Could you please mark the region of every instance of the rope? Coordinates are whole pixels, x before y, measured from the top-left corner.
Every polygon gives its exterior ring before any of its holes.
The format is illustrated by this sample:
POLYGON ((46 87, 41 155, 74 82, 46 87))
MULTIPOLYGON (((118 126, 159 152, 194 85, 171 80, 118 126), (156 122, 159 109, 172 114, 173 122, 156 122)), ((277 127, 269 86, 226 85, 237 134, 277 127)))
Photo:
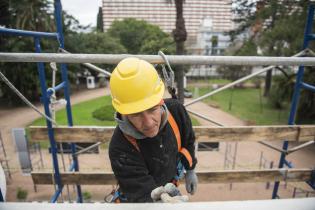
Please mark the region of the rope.
POLYGON ((50 112, 53 119, 56 120, 55 117, 56 119, 55 112, 55 108, 54 104, 56 103, 56 95, 54 89, 56 81, 56 73, 58 70, 55 62, 51 62, 50 64, 50 68, 51 67, 53 71, 52 72, 52 88, 49 89, 53 92, 50 99, 51 104, 50 102, 50 112))
MULTIPOLYGON (((52 90, 52 94, 50 100, 50 112, 53 119, 54 120, 56 120, 56 112, 55 105, 61 102, 58 100, 57 100, 56 94, 54 88, 55 88, 56 80, 56 72, 58 71, 57 66, 55 62, 51 62, 50 65, 50 66, 52 70, 52 88, 49 88, 52 90)), ((61 155, 63 170, 66 171, 65 161, 64 156, 63 143, 59 143, 61 155)), ((67 190, 67 194, 69 202, 71 202, 71 198, 69 189, 69 185, 66 185, 67 190)), ((61 191, 61 196, 63 202, 63 195, 61 191)))
POLYGON ((24 103, 25 103, 35 111, 52 123, 57 126, 58 126, 56 122, 51 118, 44 113, 42 112, 35 106, 26 98, 24 97, 22 93, 17 90, 13 84, 3 75, 1 71, 0 72, 0 78, 15 92, 18 96, 19 97, 21 98, 24 103))

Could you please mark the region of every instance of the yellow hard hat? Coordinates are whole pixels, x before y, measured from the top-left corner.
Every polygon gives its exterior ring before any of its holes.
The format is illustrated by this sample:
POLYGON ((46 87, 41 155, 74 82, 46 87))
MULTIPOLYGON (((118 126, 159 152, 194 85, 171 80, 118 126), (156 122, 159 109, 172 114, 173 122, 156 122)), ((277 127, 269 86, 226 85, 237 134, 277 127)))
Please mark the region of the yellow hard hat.
POLYGON ((124 59, 119 62, 117 66, 112 73, 110 80, 110 85, 112 100, 112 104, 116 111, 122 114, 130 114, 144 111, 156 105, 160 102, 163 97, 164 92, 165 88, 163 83, 155 69, 152 65, 146 61, 133 57, 124 59))

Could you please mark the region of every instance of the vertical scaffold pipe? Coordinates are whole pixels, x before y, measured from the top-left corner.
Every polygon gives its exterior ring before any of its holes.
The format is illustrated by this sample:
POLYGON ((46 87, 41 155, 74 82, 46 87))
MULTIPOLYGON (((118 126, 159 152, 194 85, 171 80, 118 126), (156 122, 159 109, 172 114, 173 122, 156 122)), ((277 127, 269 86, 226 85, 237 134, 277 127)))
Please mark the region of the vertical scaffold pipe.
MULTIPOLYGON (((50 121, 46 119, 46 122, 48 131, 48 135, 51 147, 51 153, 53 162, 55 183, 57 184, 57 191, 61 190, 62 188, 61 180, 57 155, 57 149, 55 140, 54 136, 54 132, 53 130, 51 121, 50 121)), ((48 117, 52 118, 49 110, 49 106, 50 102, 47 96, 47 89, 45 71, 44 67, 44 63, 40 62, 37 65, 40 81, 41 90, 42 94, 41 100, 44 106, 45 113, 48 117)), ((35 49, 36 53, 40 53, 41 52, 40 39, 36 37, 34 39, 35 45, 35 49)))
MULTIPOLYGON (((288 121, 288 125, 294 125, 295 123, 295 118, 299 100, 301 87, 302 86, 304 71, 304 66, 299 66, 299 68, 296 81, 292 100, 291 104, 290 113, 288 121)), ((307 23, 306 23, 304 35, 303 50, 307 48, 309 44, 310 39, 311 39, 312 28, 314 15, 315 5, 311 4, 308 9, 307 23)), ((283 168, 286 161, 286 154, 282 151, 280 158, 279 164, 278 166, 279 168, 283 168)), ((278 197, 278 190, 280 182, 275 182, 275 183, 272 195, 272 199, 274 199, 278 197)), ((287 150, 288 148, 288 141, 284 141, 282 148, 283 150, 287 150)))
MULTIPOLYGON (((64 95, 67 102, 66 107, 68 123, 69 126, 73 126, 72 114, 71 109, 71 104, 70 97, 69 84, 67 72, 67 68, 66 64, 61 64, 61 69, 62 79, 64 83, 65 81, 64 91, 64 95)), ((56 25, 57 29, 59 44, 60 44, 60 48, 64 49, 64 40, 62 26, 62 6, 60 0, 56 0, 54 1, 55 13, 56 25)), ((71 143, 71 149, 73 162, 75 171, 79 171, 79 167, 78 160, 77 156, 75 155, 76 151, 76 147, 75 144, 71 143)), ((77 190, 77 202, 81 203, 83 202, 82 197, 81 187, 82 186, 78 185, 76 186, 77 190)))

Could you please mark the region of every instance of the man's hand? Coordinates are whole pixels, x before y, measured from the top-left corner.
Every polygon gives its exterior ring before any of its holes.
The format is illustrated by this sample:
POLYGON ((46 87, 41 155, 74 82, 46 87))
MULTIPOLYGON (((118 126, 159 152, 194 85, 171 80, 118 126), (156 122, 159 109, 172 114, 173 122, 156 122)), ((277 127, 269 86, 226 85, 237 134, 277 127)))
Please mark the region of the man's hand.
POLYGON ((172 197, 177 196, 181 196, 181 194, 178 188, 172 183, 167 183, 164 187, 165 191, 172 197))
POLYGON ((161 196, 161 201, 164 203, 175 203, 188 202, 189 199, 187 195, 180 196, 176 196, 172 197, 167 193, 163 193, 161 196))
POLYGON ((164 187, 165 186, 161 186, 159 187, 158 187, 153 190, 152 189, 151 196, 151 197, 153 200, 155 202, 161 199, 161 195, 164 193, 166 193, 166 191, 164 187))
POLYGON ((154 189, 151 193, 151 198, 152 198, 154 202, 173 203, 183 202, 187 202, 189 198, 185 195, 182 196, 180 192, 176 186, 172 183, 168 183, 164 186, 161 186, 154 189))
POLYGON ((194 170, 187 170, 186 173, 185 177, 186 187, 186 191, 192 195, 196 192, 197 188, 198 179, 196 174, 194 170))

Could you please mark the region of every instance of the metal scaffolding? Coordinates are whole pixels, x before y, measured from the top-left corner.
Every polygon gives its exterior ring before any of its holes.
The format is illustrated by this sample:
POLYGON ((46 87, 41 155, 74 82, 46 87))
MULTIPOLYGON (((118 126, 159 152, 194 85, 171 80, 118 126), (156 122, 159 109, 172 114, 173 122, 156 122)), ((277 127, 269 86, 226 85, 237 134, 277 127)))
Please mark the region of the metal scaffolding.
MULTIPOLYGON (((54 138, 54 134, 52 122, 48 119, 52 117, 49 108, 50 104, 51 90, 53 89, 53 91, 63 90, 65 99, 67 101, 66 105, 66 109, 68 124, 68 126, 73 126, 71 106, 67 68, 66 64, 61 64, 61 75, 62 81, 60 84, 53 88, 47 88, 45 70, 43 62, 38 61, 37 65, 40 81, 41 91, 42 95, 41 100, 44 106, 45 114, 48 118, 46 118, 46 122, 48 130, 48 135, 50 143, 54 170, 54 177, 56 186, 56 190, 55 194, 51 197, 51 202, 56 202, 63 189, 63 185, 60 178, 60 174, 57 153, 57 146, 54 138)), ((41 38, 50 38, 55 39, 58 43, 60 48, 64 48, 64 40, 62 28, 62 8, 60 0, 55 0, 54 2, 55 16, 57 32, 56 33, 38 32, 4 28, 0 28, 0 34, 15 36, 31 37, 34 39, 35 47, 35 55, 41 55, 41 47, 40 42, 41 38)), ((75 154, 76 152, 76 148, 74 143, 71 143, 72 159, 72 164, 69 171, 79 171, 79 167, 77 157, 75 154)), ((81 186, 77 184, 77 201, 82 203, 82 199, 81 186)))
MULTIPOLYGON (((279 66, 297 66, 301 65, 308 66, 315 66, 315 57, 276 57, 254 56, 201 56, 179 55, 167 55, 166 57, 172 65, 193 65, 197 64, 204 65, 208 64, 211 65, 230 65, 253 66, 264 66, 268 65, 279 66)), ((112 64, 116 64, 123 59, 131 56, 140 58, 145 60, 153 64, 164 64, 165 62, 160 55, 140 55, 118 54, 73 54, 51 53, 43 53, 39 54, 33 53, 0 53, 0 62, 45 62, 68 63, 95 63, 112 64)))
MULTIPOLYGON (((315 86, 313 86, 309 84, 303 82, 304 68, 305 67, 301 65, 299 68, 297 75, 293 96, 293 98, 291 102, 291 106, 290 113, 288 121, 288 125, 294 125, 295 123, 295 119, 301 90, 304 89, 309 90, 315 92, 315 86)), ((305 28, 304 37, 303 50, 308 48, 310 41, 315 40, 315 36, 312 32, 312 30, 314 15, 315 6, 314 3, 311 3, 308 9, 308 13, 307 20, 305 28)), ((288 153, 284 152, 288 150, 288 141, 285 141, 282 146, 282 150, 284 150, 281 154, 279 163, 278 168, 282 168, 286 166, 290 168, 294 167, 286 159, 287 154, 288 153)), ((272 199, 279 198, 278 194, 278 190, 280 182, 275 182, 274 189, 273 188, 272 199)), ((309 182, 308 183, 314 190, 315 188, 315 184, 313 179, 313 183, 309 182)))
MULTIPOLYGON (((158 55, 114 55, 92 54, 75 54, 53 53, 41 53, 40 38, 52 38, 57 40, 61 49, 64 49, 64 41, 62 32, 61 7, 60 0, 55 0, 55 14, 57 29, 57 33, 36 32, 10 29, 0 28, 0 34, 20 36, 29 36, 34 38, 36 53, 0 53, 0 62, 37 62, 42 95, 42 101, 44 105, 45 113, 48 117, 52 117, 49 108, 50 103, 51 91, 63 90, 67 102, 66 107, 69 128, 73 126, 70 97, 69 94, 69 86, 66 63, 88 63, 100 63, 115 64, 126 57, 133 56, 141 58, 155 64, 164 64, 165 60, 158 55), (44 62, 52 62, 61 63, 62 82, 54 88, 47 88, 44 66, 44 62)), ((201 64, 222 65, 237 65, 258 66, 273 65, 234 82, 192 101, 184 106, 188 106, 193 103, 237 84, 269 70, 277 66, 300 66, 299 69, 292 102, 290 116, 288 122, 289 125, 294 125, 294 120, 298 103, 300 91, 302 88, 315 91, 315 86, 310 85, 303 82, 304 66, 315 66, 315 57, 297 57, 303 55, 304 51, 292 57, 266 57, 244 56, 180 56, 178 55, 166 56, 168 61, 174 65, 182 64, 187 65, 201 64)), ((54 172, 54 183, 57 187, 56 191, 50 202, 56 202, 63 189, 63 184, 61 180, 57 155, 57 147, 52 122, 47 119, 46 121, 53 162, 54 172)), ((305 32, 303 49, 307 49, 310 40, 315 39, 311 32, 311 27, 313 22, 314 10, 313 3, 309 8, 309 14, 305 32)), ((288 149, 288 141, 284 141, 282 149, 277 149, 281 154, 279 168, 282 168, 286 165, 291 168, 292 166, 285 158, 290 151, 288 149)), ((79 167, 77 155, 82 152, 76 153, 75 143, 71 143, 72 157, 72 164, 69 171, 79 171, 79 167)), ((77 201, 82 202, 81 186, 77 184, 77 201)), ((272 198, 278 198, 277 194, 279 182, 275 182, 272 198)), ((314 189, 315 183, 309 183, 314 189)), ((303 146, 291 150, 295 151, 303 146)), ((202 117, 207 120, 212 120, 205 117, 202 117)), ((306 146, 313 143, 306 143, 306 146)))

